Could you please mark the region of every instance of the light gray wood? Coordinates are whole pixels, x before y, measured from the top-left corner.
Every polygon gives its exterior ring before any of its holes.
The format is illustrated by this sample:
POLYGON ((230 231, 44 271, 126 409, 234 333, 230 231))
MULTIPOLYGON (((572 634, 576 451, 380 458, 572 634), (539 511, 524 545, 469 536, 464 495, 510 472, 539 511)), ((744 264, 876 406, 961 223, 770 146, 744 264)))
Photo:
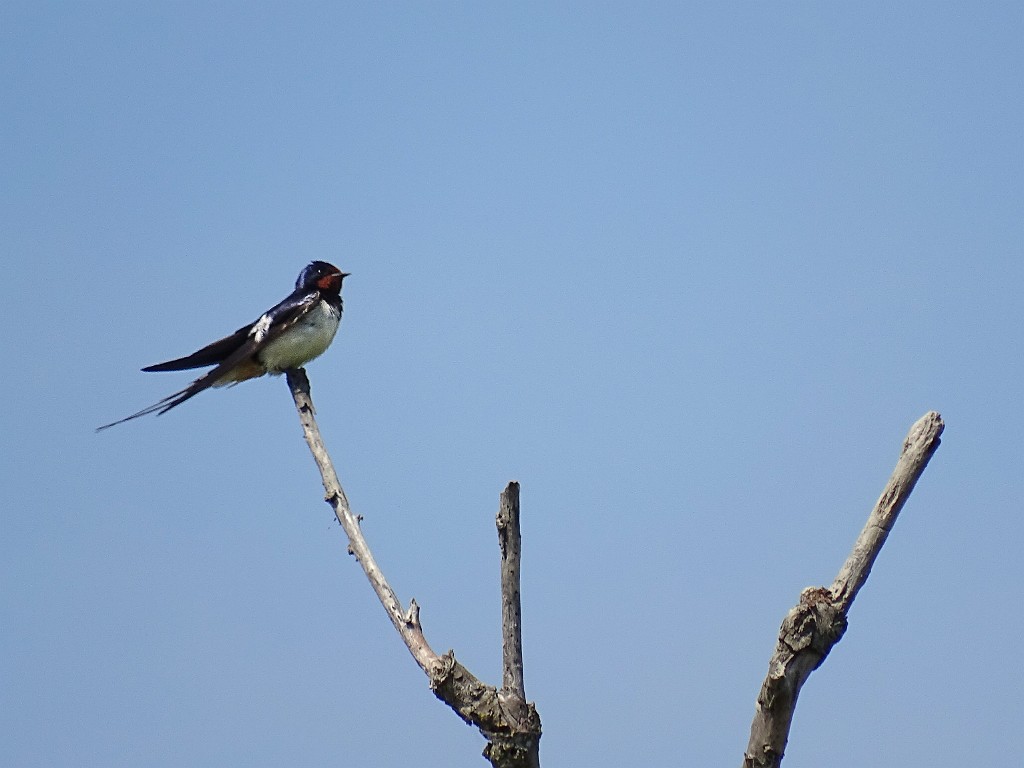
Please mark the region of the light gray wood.
POLYGON ((747 749, 744 756, 743 768, 777 768, 782 761, 799 693, 809 674, 822 664, 830 651, 846 631, 848 613, 857 594, 863 585, 902 508, 939 444, 944 425, 939 413, 928 412, 912 426, 905 440, 894 471, 831 588, 811 587, 803 590, 799 602, 783 620, 775 650, 769 663, 769 670, 758 696, 747 749))
MULTIPOLYGON (((440 656, 427 643, 420 620, 420 610, 415 600, 410 600, 408 609, 404 609, 376 561, 361 531, 358 517, 353 514, 317 425, 308 378, 304 369, 286 370, 287 382, 295 404, 306 441, 321 474, 325 496, 349 540, 349 552, 355 556, 392 623, 416 662, 428 677, 431 690, 467 723, 476 726, 487 741, 484 755, 495 768, 539 768, 540 719, 534 704, 526 702, 522 687, 522 662, 521 639, 509 660, 518 653, 518 678, 513 674, 511 695, 483 683, 457 661, 452 650, 440 656)), ((507 609, 514 617, 515 634, 519 634, 519 557, 518 484, 511 483, 502 495, 501 510, 511 503, 514 485, 515 517, 507 519, 504 534, 499 511, 499 538, 502 543, 502 588, 503 618, 507 609), (510 587, 506 596, 506 540, 514 535, 515 543, 514 590, 510 587), (506 608, 506 598, 516 602, 506 608)), ((507 581, 511 586, 513 577, 510 572, 507 581)))

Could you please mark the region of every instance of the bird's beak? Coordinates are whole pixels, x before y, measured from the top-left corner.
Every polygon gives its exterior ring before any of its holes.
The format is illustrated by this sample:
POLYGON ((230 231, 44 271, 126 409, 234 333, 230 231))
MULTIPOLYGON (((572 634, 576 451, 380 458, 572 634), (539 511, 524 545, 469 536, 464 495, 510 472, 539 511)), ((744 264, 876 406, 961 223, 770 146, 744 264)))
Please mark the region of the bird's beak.
POLYGON ((338 275, 342 278, 344 278, 350 276, 351 273, 339 272, 338 275))

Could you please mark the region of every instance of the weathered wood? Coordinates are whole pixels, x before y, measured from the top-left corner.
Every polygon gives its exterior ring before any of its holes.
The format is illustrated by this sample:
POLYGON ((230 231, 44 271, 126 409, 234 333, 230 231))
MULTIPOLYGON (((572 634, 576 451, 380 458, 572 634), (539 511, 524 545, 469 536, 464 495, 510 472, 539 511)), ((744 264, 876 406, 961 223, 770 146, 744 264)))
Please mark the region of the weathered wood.
MULTIPOLYGON (((301 423, 305 439, 321 474, 325 496, 349 540, 349 552, 355 556, 392 623, 416 662, 428 677, 431 690, 466 722, 477 727, 488 743, 483 754, 495 768, 539 768, 538 745, 541 729, 539 716, 533 704, 526 703, 522 687, 522 663, 521 640, 519 646, 518 700, 481 681, 456 661, 453 650, 439 657, 431 648, 424 635, 420 620, 420 608, 413 599, 405 611, 378 565, 361 531, 358 518, 352 512, 318 428, 311 398, 309 380, 303 368, 286 371, 286 377, 301 423)), ((518 484, 512 483, 502 496, 502 507, 515 485, 515 535, 516 539, 515 590, 515 626, 518 633, 520 611, 518 579, 519 557, 518 484)), ((503 586, 503 616, 505 611, 505 590, 503 586)), ((505 550, 503 543, 503 585, 505 550)))
POLYGON ((769 670, 759 693, 747 749, 742 764, 744 768, 778 768, 782 761, 800 690, 810 673, 822 663, 846 630, 848 613, 857 594, 864 583, 902 508, 939 444, 944 424, 938 412, 928 412, 912 426, 905 440, 895 469, 831 588, 814 587, 803 590, 799 602, 787 615, 782 624, 775 651, 769 663, 769 670))
POLYGON ((349 550, 356 558, 395 628, 399 633, 416 662, 431 678, 445 667, 445 663, 430 647, 425 638, 419 620, 418 606, 413 602, 408 611, 403 610, 401 603, 384 576, 361 532, 358 519, 351 511, 347 497, 340 483, 315 419, 308 378, 303 368, 285 372, 299 416, 307 443, 321 474, 326 500, 331 506, 349 541, 349 550))
POLYGON ((832 598, 843 611, 848 611, 860 589, 866 581, 872 567, 902 508, 939 444, 944 425, 940 415, 933 411, 926 414, 912 426, 904 442, 902 451, 896 467, 851 552, 831 587, 832 598))
POLYGON ((521 537, 519 515, 519 483, 511 482, 502 493, 496 523, 501 553, 501 588, 503 644, 503 689, 510 694, 525 700, 521 627, 520 568, 521 558, 521 537))
POLYGON ((503 686, 497 693, 509 719, 516 725, 515 733, 510 734, 506 750, 518 753, 515 759, 523 766, 539 766, 539 740, 541 735, 540 722, 535 709, 526 699, 525 691, 521 625, 521 534, 520 525, 519 484, 511 481, 502 493, 496 523, 501 553, 501 573, 503 686))

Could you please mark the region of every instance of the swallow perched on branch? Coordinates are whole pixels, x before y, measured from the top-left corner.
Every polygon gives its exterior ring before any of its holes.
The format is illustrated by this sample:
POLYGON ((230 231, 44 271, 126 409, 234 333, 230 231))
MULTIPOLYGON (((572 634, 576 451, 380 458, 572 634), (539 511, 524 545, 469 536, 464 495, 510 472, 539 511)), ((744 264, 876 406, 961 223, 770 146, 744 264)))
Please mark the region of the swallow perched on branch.
POLYGON ((99 427, 98 431, 153 413, 161 414, 183 403, 209 387, 229 385, 268 374, 279 374, 290 369, 298 368, 319 356, 329 347, 338 329, 342 312, 341 288, 343 280, 349 274, 324 261, 313 261, 300 272, 293 293, 253 322, 187 356, 143 368, 147 372, 175 371, 215 366, 187 387, 130 416, 99 427))

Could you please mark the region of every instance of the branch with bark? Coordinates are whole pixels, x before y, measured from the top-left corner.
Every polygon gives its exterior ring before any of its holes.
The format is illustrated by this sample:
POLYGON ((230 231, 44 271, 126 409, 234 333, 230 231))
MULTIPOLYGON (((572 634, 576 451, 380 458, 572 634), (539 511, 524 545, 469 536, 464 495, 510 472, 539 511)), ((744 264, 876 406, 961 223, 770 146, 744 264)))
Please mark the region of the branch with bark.
MULTIPOLYGON (((523 667, 520 585, 521 545, 519 483, 509 483, 502 493, 496 521, 501 555, 502 653, 502 688, 485 684, 457 661, 452 650, 438 656, 425 639, 415 599, 404 608, 375 560, 340 483, 316 422, 308 378, 303 368, 285 372, 308 446, 320 471, 327 500, 348 537, 350 553, 355 556, 395 628, 418 665, 428 677, 431 690, 467 723, 476 726, 488 742, 483 753, 494 768, 539 768, 540 718, 534 705, 526 700, 523 667)), ((810 673, 821 665, 846 630, 848 613, 905 503, 938 446, 945 425, 937 412, 928 412, 912 426, 904 442, 898 463, 847 559, 830 588, 814 587, 803 590, 798 604, 785 616, 767 675, 759 693, 743 768, 777 768, 781 765, 799 694, 810 673)))
POLYGON ((442 656, 433 651, 425 638, 416 601, 410 600, 408 608, 404 608, 377 563, 361 531, 358 518, 352 512, 320 433, 311 397, 309 381, 304 368, 286 371, 287 382, 295 404, 306 440, 321 475, 327 501, 348 537, 349 551, 358 561, 393 625, 416 662, 428 677, 430 689, 466 723, 476 726, 487 741, 483 754, 495 768, 539 768, 540 718, 534 705, 526 700, 523 679, 523 661, 521 636, 519 490, 518 483, 510 483, 501 495, 497 524, 502 561, 501 581, 503 637, 503 684, 501 689, 485 684, 457 661, 452 649, 442 656))
POLYGON ((778 768, 782 761, 799 693, 810 673, 822 664, 830 651, 846 631, 848 614, 902 508, 939 444, 944 425, 940 415, 933 411, 927 413, 911 427, 894 470, 847 559, 830 588, 816 587, 804 589, 797 605, 789 611, 782 624, 775 651, 769 663, 769 670, 758 696, 748 746, 744 756, 743 768, 778 768))

